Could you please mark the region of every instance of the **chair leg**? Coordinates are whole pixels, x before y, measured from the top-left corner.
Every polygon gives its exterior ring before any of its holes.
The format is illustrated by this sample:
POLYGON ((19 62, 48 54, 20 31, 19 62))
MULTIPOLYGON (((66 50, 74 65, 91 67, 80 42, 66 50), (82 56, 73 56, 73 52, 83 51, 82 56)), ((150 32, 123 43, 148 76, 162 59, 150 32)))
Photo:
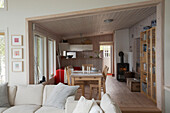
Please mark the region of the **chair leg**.
POLYGON ((103 81, 103 85, 104 95, 106 92, 105 80, 103 81))
POLYGON ((82 86, 81 84, 82 96, 84 96, 85 89, 83 84, 82 86))
POLYGON ((93 86, 92 88, 90 84, 90 99, 92 99, 92 98, 93 86))

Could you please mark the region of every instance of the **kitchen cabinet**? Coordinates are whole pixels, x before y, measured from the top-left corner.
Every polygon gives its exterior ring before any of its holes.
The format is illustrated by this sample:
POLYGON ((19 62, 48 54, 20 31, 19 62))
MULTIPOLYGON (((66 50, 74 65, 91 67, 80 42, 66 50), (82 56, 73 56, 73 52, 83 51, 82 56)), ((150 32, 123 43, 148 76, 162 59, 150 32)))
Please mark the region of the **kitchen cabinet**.
POLYGON ((84 45, 80 44, 76 44, 74 45, 70 45, 70 47, 69 51, 84 51, 93 50, 93 45, 92 44, 84 45))
POLYGON ((59 46, 60 52, 64 51, 68 51, 70 47, 70 44, 68 43, 59 43, 59 46))

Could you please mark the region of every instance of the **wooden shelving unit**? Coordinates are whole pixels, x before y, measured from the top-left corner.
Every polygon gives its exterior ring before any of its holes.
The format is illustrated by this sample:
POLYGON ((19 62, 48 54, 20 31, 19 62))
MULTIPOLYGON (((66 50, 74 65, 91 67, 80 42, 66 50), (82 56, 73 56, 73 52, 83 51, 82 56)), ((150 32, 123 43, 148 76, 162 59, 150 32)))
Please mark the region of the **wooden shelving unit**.
POLYGON ((155 71, 156 65, 156 49, 155 51, 156 43, 156 28, 154 27, 146 31, 142 32, 141 31, 140 42, 140 62, 141 78, 141 93, 145 94, 147 97, 151 99, 156 103, 156 75, 155 71))

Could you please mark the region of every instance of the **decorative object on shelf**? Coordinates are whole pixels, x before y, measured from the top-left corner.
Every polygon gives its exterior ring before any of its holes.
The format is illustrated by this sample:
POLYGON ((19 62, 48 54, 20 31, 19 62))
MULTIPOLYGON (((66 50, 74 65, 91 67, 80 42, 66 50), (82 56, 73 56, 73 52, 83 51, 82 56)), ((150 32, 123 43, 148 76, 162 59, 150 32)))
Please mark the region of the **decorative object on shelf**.
POLYGON ((93 58, 93 56, 89 56, 89 58, 93 58))
POLYGON ((97 58, 101 58, 100 54, 101 54, 102 51, 95 51, 96 57, 97 58))
POLYGON ((21 61, 13 61, 12 64, 12 68, 13 72, 22 72, 23 70, 23 62, 21 61))
POLYGON ((156 19, 151 21, 151 25, 152 27, 156 27, 157 21, 156 23, 156 19))
POLYGON ((67 55, 68 58, 72 58, 74 56, 72 55, 67 55))
POLYGON ((85 39, 80 43, 85 44, 92 44, 92 41, 88 39, 85 39))
POLYGON ((23 44, 23 36, 21 35, 12 35, 12 46, 22 46, 23 44))
POLYGON ((143 30, 145 31, 151 28, 150 26, 147 26, 143 27, 143 30))
POLYGON ((12 51, 12 58, 17 59, 22 59, 23 57, 23 49, 21 48, 13 48, 12 51))
POLYGON ((147 44, 143 44, 143 51, 146 52, 147 48, 147 44))
POLYGON ((145 33, 143 39, 145 42, 146 38, 146 34, 145 33))

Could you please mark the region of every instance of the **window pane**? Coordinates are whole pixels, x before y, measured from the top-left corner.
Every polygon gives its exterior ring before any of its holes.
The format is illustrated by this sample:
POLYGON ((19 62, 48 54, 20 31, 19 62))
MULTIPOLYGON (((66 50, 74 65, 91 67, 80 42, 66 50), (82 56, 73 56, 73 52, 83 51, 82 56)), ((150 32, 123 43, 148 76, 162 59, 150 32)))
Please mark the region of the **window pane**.
POLYGON ((44 76, 44 50, 43 52, 44 48, 44 42, 42 37, 36 36, 35 35, 34 42, 34 83, 36 83, 36 84, 40 82, 41 79, 42 81, 42 77, 44 76))
POLYGON ((54 51, 53 47, 54 49, 53 42, 52 40, 48 40, 48 49, 49 63, 49 79, 53 77, 52 76, 54 75, 54 51))
POLYGON ((5 8, 4 1, 5 0, 0 0, 0 8, 5 8))
POLYGON ((5 82, 6 78, 5 77, 5 37, 3 33, 0 33, 0 84, 5 82))

